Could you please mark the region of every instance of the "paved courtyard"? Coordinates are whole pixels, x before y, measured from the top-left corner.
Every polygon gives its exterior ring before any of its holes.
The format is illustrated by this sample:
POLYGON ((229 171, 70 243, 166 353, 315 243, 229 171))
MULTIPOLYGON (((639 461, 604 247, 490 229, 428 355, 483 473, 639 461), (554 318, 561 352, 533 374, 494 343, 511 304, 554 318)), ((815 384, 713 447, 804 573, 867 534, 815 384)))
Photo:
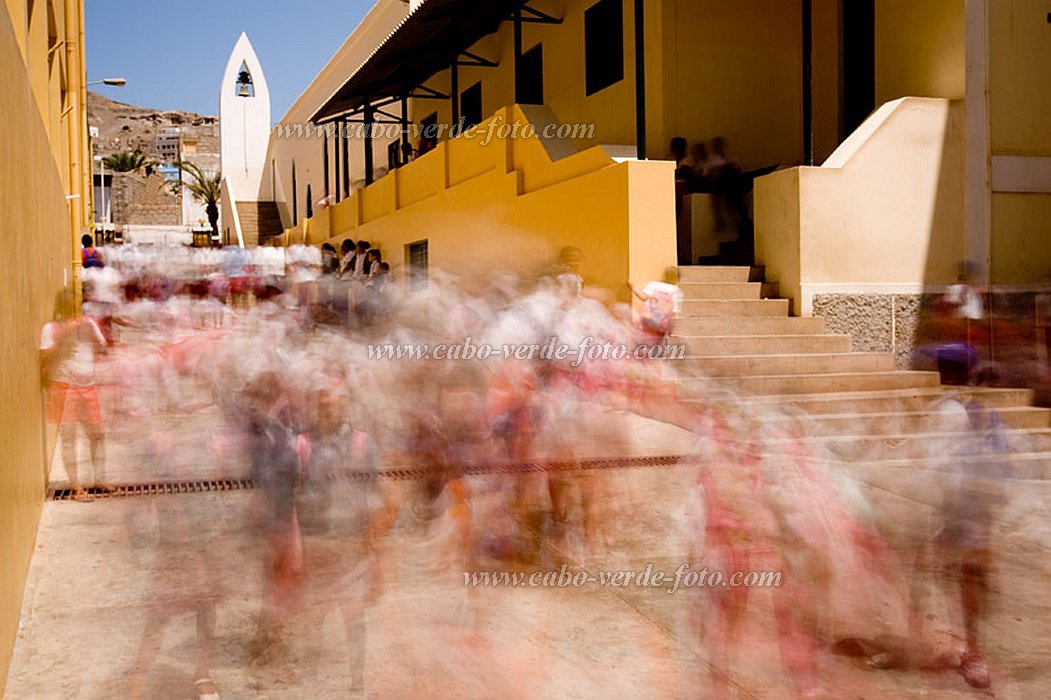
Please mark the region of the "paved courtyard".
MULTIPOLYGON (((705 590, 602 586, 597 582, 565 587, 465 587, 455 528, 447 515, 423 525, 411 507, 418 483, 410 478, 389 481, 402 503, 397 522, 374 560, 353 545, 332 552, 330 540, 303 533, 304 573, 294 611, 283 624, 281 646, 262 655, 257 648, 265 564, 259 533, 253 528, 254 491, 101 498, 92 502, 54 501, 46 503, 24 602, 23 618, 7 691, 9 698, 197 697, 194 683, 200 676, 199 601, 214 602, 214 643, 207 659, 207 674, 222 698, 477 697, 657 698, 692 697, 790 698, 803 692, 784 669, 774 610, 775 589, 752 588, 739 642, 722 654, 705 634, 709 600, 705 590), (161 630, 155 656, 136 668, 150 621, 161 630), (351 672, 363 653, 363 677, 351 672)), ((997 528, 993 605, 985 631, 993 687, 973 690, 954 670, 869 669, 864 659, 833 652, 833 642, 844 635, 908 634, 898 615, 864 621, 862 630, 830 613, 816 658, 820 683, 813 696, 842 698, 975 697, 1030 698, 1051 696, 1051 594, 1047 593, 1050 489, 1046 481, 1014 480, 997 528)), ((587 545, 577 518, 561 529, 540 521, 531 525, 543 544, 534 561, 512 565, 494 557, 501 531, 500 495, 511 477, 497 474, 468 477, 477 547, 474 571, 588 571, 673 571, 684 562, 703 565, 687 504, 698 467, 684 464, 607 469, 570 476, 572 487, 595 494, 598 528, 587 545)), ((915 468, 846 475, 869 496, 882 529, 904 561, 930 510, 931 473, 918 461, 915 468)), ((589 457, 683 454, 700 449, 695 437, 679 429, 606 408, 589 407, 592 434, 585 438, 589 457)), ((109 444, 110 482, 159 482, 140 441, 124 436, 109 444)), ((925 608, 927 623, 950 640, 960 638, 949 586, 934 586, 925 608)), ((867 601, 882 601, 899 579, 840 582, 867 601)), ((181 480, 239 476, 188 456, 178 472, 181 480)), ((192 442, 204 414, 172 418, 182 439, 192 442)))

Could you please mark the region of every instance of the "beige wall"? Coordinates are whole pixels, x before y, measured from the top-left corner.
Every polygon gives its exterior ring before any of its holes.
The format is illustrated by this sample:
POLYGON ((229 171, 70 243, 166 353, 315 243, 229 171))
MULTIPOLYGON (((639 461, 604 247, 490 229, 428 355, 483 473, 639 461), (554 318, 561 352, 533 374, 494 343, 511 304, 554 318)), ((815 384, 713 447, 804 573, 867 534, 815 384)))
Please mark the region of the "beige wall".
POLYGON ((963 197, 963 103, 929 98, 907 98, 883 106, 819 168, 801 168, 759 179, 755 190, 757 263, 767 265, 769 279, 781 282, 781 293, 796 300, 796 309, 807 314, 809 297, 824 285, 878 285, 918 287, 952 283, 965 253, 963 197))
POLYGON ((962 100, 965 91, 964 28, 964 0, 876 0, 876 106, 904 96, 939 97, 962 100))
MULTIPOLYGON (((27 34, 23 3, 10 3, 0 14, 0 154, 0 228, 9 239, 0 274, 0 317, 5 321, 0 349, 0 396, 4 397, 3 413, 0 417, 0 452, 4 460, 0 470, 0 691, 2 695, 20 612, 24 581, 33 547, 46 484, 46 457, 53 450, 53 441, 44 430, 37 346, 41 327, 52 315, 55 295, 72 276, 73 241, 90 201, 65 198, 66 194, 86 193, 87 176, 81 167, 86 160, 77 146, 86 146, 86 117, 79 109, 79 101, 69 97, 74 109, 63 118, 61 106, 45 88, 43 101, 30 79, 48 65, 46 36, 27 34), (75 148, 65 151, 58 163, 54 156, 57 149, 48 138, 49 127, 62 147, 73 141, 75 148)), ((76 52, 66 72, 74 95, 83 82, 82 55, 76 52)), ((80 27, 80 2, 71 3, 73 27, 80 27)), ((68 56, 60 48, 52 64, 61 66, 68 56)), ((37 6, 46 7, 44 0, 38 0, 37 6)), ((73 45, 82 45, 78 36, 73 45)))
POLYGON ((810 168, 791 168, 776 172, 757 181, 754 200, 755 218, 757 226, 755 237, 755 263, 766 266, 766 280, 779 283, 779 295, 793 300, 795 313, 799 312, 801 281, 801 234, 803 229, 800 219, 800 183, 801 173, 808 172, 810 168))

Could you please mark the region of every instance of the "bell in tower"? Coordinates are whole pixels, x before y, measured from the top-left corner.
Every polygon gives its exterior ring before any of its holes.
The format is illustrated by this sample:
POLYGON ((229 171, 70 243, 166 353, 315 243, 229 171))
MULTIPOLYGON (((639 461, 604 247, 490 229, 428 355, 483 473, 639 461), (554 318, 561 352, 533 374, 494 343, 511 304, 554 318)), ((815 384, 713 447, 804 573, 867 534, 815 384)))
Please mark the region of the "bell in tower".
POLYGON ((237 80, 237 97, 254 97, 254 90, 252 78, 246 64, 242 64, 237 80))

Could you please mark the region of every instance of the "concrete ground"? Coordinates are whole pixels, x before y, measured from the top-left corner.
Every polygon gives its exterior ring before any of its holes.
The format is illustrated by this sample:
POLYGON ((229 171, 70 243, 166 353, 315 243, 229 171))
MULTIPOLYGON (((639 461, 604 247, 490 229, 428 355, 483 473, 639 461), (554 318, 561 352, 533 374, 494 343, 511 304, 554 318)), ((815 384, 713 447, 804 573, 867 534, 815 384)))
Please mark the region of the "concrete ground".
MULTIPOLYGON (((752 589, 740 643, 721 655, 704 633, 708 619, 705 590, 599 586, 598 582, 576 587, 465 587, 454 526, 445 516, 425 525, 412 511, 416 482, 392 482, 405 505, 374 569, 362 571, 363 549, 304 532, 304 572, 278 645, 260 654, 258 636, 265 567, 262 538, 253 518, 254 491, 244 491, 47 502, 25 595, 21 627, 7 687, 9 699, 130 697, 137 679, 142 698, 196 698, 194 680, 206 674, 222 698, 340 698, 347 697, 792 698, 803 691, 783 669, 770 589, 752 589), (198 612, 214 603, 215 642, 202 673, 198 612), (150 624, 159 631, 157 653, 144 664, 136 661, 150 624), (364 653, 362 679, 352 672, 355 657, 364 653)), ((906 636, 906 628, 889 619, 829 621, 818 657, 818 698, 1051 698, 1051 594, 1047 589, 1051 482, 1015 480, 997 526, 991 612, 984 631, 992 678, 990 690, 971 689, 955 671, 870 670, 861 659, 832 653, 830 642, 853 625, 906 636)), ((592 493, 599 525, 590 545, 584 545, 579 522, 560 532, 543 523, 543 545, 534 562, 509 567, 486 555, 502 542, 501 494, 506 494, 509 476, 469 477, 479 554, 474 570, 558 571, 564 563, 573 572, 672 570, 688 560, 696 536, 685 506, 697 472, 695 466, 621 468, 569 478, 574 494, 592 493)), ((919 461, 914 470, 847 474, 870 498, 880 527, 906 562, 931 508, 924 485, 932 478, 919 461)), ((591 457, 681 454, 694 447, 694 438, 680 430, 622 413, 599 410, 584 443, 591 457)), ((150 463, 146 442, 124 435, 109 441, 107 478, 114 483, 153 482, 171 474, 150 463)), ((930 626, 945 631, 940 640, 959 636, 950 586, 933 588, 925 610, 930 626)), ((177 474, 180 480, 236 476, 237 467, 217 466, 186 449, 177 474)), ((843 585, 868 600, 880 600, 897 582, 868 579, 843 585)), ((180 441, 195 442, 194 426, 209 416, 171 417, 180 441)), ((66 472, 57 463, 52 476, 60 480, 66 472)))

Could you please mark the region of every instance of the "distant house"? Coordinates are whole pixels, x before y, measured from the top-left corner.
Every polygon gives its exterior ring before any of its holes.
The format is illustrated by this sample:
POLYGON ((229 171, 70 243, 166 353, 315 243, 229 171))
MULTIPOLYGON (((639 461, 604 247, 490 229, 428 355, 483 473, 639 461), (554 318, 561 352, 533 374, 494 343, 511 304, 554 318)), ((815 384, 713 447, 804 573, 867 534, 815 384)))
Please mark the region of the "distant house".
POLYGON ((155 147, 161 158, 164 162, 171 163, 181 161, 182 153, 182 134, 180 129, 176 127, 162 129, 156 136, 155 147))

